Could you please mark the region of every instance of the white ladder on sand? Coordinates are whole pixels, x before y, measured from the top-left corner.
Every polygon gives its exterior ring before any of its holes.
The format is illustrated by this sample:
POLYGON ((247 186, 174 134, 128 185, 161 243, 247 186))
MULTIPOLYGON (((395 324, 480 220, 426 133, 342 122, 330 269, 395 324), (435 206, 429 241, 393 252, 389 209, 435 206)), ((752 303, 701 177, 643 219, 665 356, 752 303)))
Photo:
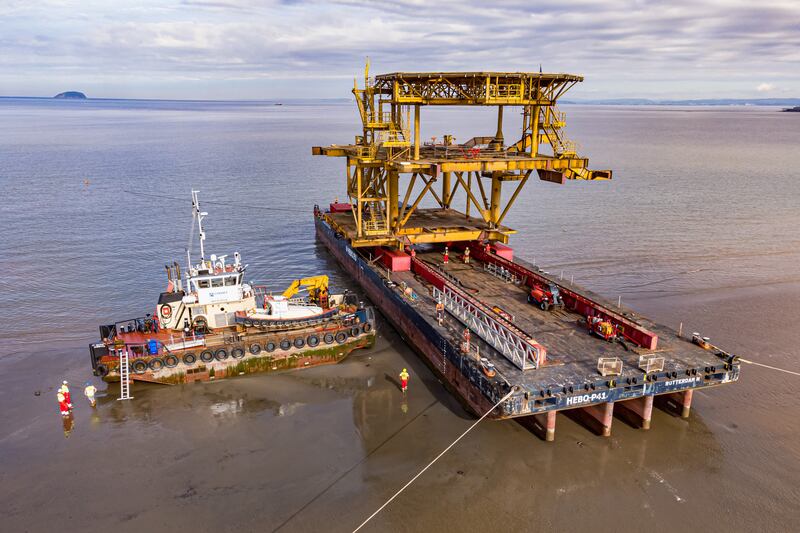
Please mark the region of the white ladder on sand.
POLYGON ((128 353, 126 349, 118 351, 119 359, 120 387, 120 396, 117 400, 126 400, 134 398, 130 394, 130 374, 128 353))

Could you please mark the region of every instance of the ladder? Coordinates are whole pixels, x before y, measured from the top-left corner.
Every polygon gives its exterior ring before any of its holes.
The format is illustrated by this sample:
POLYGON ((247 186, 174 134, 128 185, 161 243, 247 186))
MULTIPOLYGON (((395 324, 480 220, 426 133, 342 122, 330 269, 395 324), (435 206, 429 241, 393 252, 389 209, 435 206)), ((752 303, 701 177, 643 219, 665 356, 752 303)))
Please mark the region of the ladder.
POLYGON ((123 400, 134 399, 130 394, 130 376, 129 359, 127 350, 118 350, 119 362, 120 384, 120 396, 117 400, 123 400))

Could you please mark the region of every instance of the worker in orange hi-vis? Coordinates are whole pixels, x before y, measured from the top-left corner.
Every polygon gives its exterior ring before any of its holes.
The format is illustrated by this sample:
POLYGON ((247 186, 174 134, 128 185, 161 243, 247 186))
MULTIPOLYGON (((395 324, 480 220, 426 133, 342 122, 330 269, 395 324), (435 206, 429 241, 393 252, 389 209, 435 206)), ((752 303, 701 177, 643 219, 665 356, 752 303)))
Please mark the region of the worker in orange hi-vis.
POLYGON ((465 264, 469 264, 470 262, 470 250, 468 246, 464 251, 463 260, 465 264))
POLYGON ((402 372, 399 375, 401 383, 401 389, 404 394, 407 390, 407 386, 409 377, 409 373, 408 373, 406 368, 403 368, 402 372))
POLYGON ((449 262, 449 251, 447 245, 444 250, 443 257, 443 264, 447 265, 449 262))
POLYGON ((438 324, 441 326, 443 322, 444 318, 444 305, 441 300, 442 299, 438 299, 436 305, 436 315, 438 324))

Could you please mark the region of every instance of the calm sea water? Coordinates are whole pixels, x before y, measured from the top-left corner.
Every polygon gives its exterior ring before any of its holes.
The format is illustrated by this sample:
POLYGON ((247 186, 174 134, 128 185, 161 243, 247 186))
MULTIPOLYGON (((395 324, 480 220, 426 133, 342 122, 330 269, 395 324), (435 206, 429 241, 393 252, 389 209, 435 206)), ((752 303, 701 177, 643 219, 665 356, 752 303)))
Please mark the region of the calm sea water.
MULTIPOLYGON (((96 338, 98 324, 152 312, 165 282, 164 263, 184 259, 191 220, 189 190, 201 190, 209 253, 241 252, 251 280, 281 288, 297 277, 327 272, 338 289, 353 286, 314 238, 311 207, 344 196, 344 161, 311 156, 311 146, 350 142, 359 131, 352 103, 275 104, 246 102, 73 101, 0 99, 0 310, 0 457, 4 495, 13 529, 41 530, 69 515, 68 524, 163 530, 193 524, 197 529, 274 528, 288 519, 287 530, 350 530, 463 429, 466 416, 386 325, 377 351, 359 355, 338 366, 285 376, 251 377, 192 388, 140 388, 131 407, 103 401, 96 412, 78 411, 77 427, 65 441, 51 390, 65 375, 78 383, 90 378, 86 346, 96 338), (408 364, 419 385, 404 404, 384 376, 408 364), (126 502, 86 501, 118 486, 113 476, 123 476, 136 496, 126 502), (48 479, 67 483, 73 492, 67 496, 48 479), (123 446, 133 464, 116 461, 123 446), (145 489, 160 482, 158 496, 145 489)), ((557 185, 531 180, 504 223, 520 231, 510 242, 521 256, 677 327, 698 328, 753 359, 797 370, 800 239, 799 116, 761 107, 566 107, 569 133, 595 168, 613 168, 613 181, 557 185)), ((485 424, 402 502, 381 517, 374 529, 417 530, 457 525, 466 530, 498 526, 489 516, 509 516, 502 529, 554 529, 567 523, 614 530, 608 512, 667 531, 679 524, 728 529, 749 526, 783 531, 798 519, 798 401, 781 393, 797 389, 797 379, 746 366, 740 384, 699 395, 695 416, 687 423, 657 413, 652 430, 644 435, 617 422, 613 439, 597 439, 569 421, 558 421, 556 446, 542 444, 513 424, 485 424), (761 521, 752 518, 766 507, 770 514, 761 521)), ((494 133, 492 110, 424 109, 424 138, 453 133, 458 140, 494 133)), ((515 138, 515 111, 506 112, 506 139, 515 138)))

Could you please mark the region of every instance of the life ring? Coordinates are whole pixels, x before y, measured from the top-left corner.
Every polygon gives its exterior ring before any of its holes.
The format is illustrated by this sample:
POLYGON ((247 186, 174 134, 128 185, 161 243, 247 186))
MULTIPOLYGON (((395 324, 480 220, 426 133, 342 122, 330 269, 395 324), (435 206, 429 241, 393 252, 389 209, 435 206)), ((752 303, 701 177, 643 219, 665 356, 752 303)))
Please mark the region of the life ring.
POLYGON ((146 371, 148 367, 147 362, 142 359, 138 359, 133 362, 131 366, 134 372, 138 374, 142 374, 146 371))
POLYGON ((149 368, 154 371, 158 371, 161 370, 164 366, 164 362, 159 358, 155 358, 149 361, 149 368))
POLYGON ((365 322, 362 327, 362 331, 365 333, 369 333, 372 329, 372 324, 368 322, 365 322))
POLYGON ((284 339, 280 341, 279 345, 282 350, 287 351, 291 348, 292 344, 292 342, 288 339, 284 339))
POLYGON ((336 333, 335 338, 336 342, 340 344, 342 344, 346 341, 348 337, 346 332, 342 331, 340 331, 336 333))
POLYGON ((231 351, 231 356, 236 359, 240 359, 244 357, 245 353, 243 349, 239 347, 235 348, 231 351))
POLYGON ((210 350, 204 350, 204 351, 200 353, 200 360, 207 363, 210 362, 214 359, 214 353, 210 350))
POLYGON ((176 367, 179 363, 179 359, 176 356, 172 355, 168 355, 163 359, 164 365, 168 368, 172 368, 176 367))
POLYGON ((305 345, 305 340, 303 337, 299 337, 294 339, 293 344, 296 348, 300 349, 304 347, 305 345))
POLYGON ((352 327, 349 332, 349 335, 352 337, 357 337, 360 333, 360 328, 356 326, 357 327, 352 327))
POLYGON ((330 333, 326 333, 323 338, 324 343, 327 344, 332 344, 334 341, 334 335, 330 333))
POLYGON ((183 355, 182 359, 183 363, 187 365, 188 366, 195 364, 197 358, 195 354, 190 352, 183 355))
POLYGON ((317 336, 313 334, 307 337, 306 342, 309 347, 316 347, 319 343, 320 342, 318 336, 317 336))
POLYGON ((160 308, 160 313, 163 318, 168 319, 170 318, 172 313, 172 309, 170 305, 166 304, 163 304, 160 308))
POLYGON ((109 372, 109 370, 107 366, 102 364, 98 364, 95 370, 95 375, 96 375, 102 378, 103 377, 107 376, 109 372))
POLYGON ((265 344, 265 348, 266 352, 270 353, 275 351, 276 347, 276 345, 275 343, 270 341, 265 344))
POLYGON ((255 342, 249 345, 249 352, 253 355, 258 355, 261 351, 261 347, 259 343, 255 342))
POLYGON ((228 358, 228 354, 227 350, 221 348, 215 351, 214 356, 218 361, 223 361, 227 359, 228 358))

